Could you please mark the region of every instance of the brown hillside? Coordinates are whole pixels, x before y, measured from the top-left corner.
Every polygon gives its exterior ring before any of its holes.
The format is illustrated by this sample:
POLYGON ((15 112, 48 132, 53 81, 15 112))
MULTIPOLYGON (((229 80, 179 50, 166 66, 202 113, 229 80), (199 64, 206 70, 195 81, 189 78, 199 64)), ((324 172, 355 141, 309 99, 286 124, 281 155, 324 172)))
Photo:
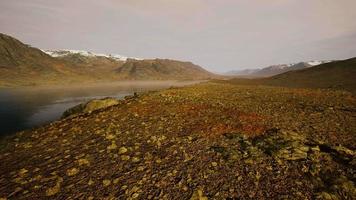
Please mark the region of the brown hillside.
POLYGON ((299 70, 291 71, 281 74, 267 78, 259 79, 234 79, 227 81, 234 84, 263 85, 279 86, 286 87, 309 88, 335 89, 346 90, 356 94, 356 58, 352 58, 345 60, 332 62, 304 69, 299 70))
POLYGON ((185 62, 166 59, 142 60, 137 60, 129 59, 128 61, 119 68, 118 68, 117 72, 121 78, 126 79, 142 80, 149 79, 157 80, 166 79, 206 79, 214 77, 214 74, 207 71, 201 67, 190 62, 185 62))

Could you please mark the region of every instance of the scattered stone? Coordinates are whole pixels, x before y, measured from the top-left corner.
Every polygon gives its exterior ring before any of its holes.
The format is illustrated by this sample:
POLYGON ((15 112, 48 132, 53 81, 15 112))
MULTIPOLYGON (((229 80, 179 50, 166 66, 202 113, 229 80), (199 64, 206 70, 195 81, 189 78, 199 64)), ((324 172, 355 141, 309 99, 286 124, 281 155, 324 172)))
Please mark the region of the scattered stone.
POLYGON ((130 159, 130 156, 126 155, 122 155, 121 158, 121 160, 126 161, 130 159))
POLYGON ((119 152, 117 153, 122 154, 123 154, 127 152, 128 151, 126 147, 120 147, 119 152))
POLYGON ((55 186, 52 187, 47 189, 46 192, 46 196, 52 196, 56 194, 60 191, 61 187, 61 183, 63 182, 63 178, 59 177, 55 185, 55 186))
POLYGON ((203 190, 199 189, 198 189, 194 191, 192 196, 191 196, 190 200, 207 200, 209 199, 205 196, 204 195, 203 190))
POLYGON ((102 181, 104 182, 103 183, 104 187, 106 187, 110 185, 111 184, 111 180, 106 179, 102 181))
POLYGON ((140 160, 138 157, 133 157, 132 160, 132 162, 136 163, 141 161, 140 160))
POLYGON ((67 170, 67 174, 68 176, 72 176, 76 175, 79 171, 80 170, 76 168, 72 168, 67 170))
POLYGON ((90 163, 88 159, 82 158, 83 159, 79 159, 78 162, 79 166, 86 165, 90 165, 90 163))
POLYGON ((115 142, 113 141, 111 145, 106 148, 109 150, 113 150, 117 148, 117 146, 115 142))
POLYGON ((94 182, 91 178, 88 182, 89 187, 90 186, 94 184, 94 182))
POLYGON ((134 193, 132 196, 133 200, 134 199, 139 197, 139 193, 134 193))

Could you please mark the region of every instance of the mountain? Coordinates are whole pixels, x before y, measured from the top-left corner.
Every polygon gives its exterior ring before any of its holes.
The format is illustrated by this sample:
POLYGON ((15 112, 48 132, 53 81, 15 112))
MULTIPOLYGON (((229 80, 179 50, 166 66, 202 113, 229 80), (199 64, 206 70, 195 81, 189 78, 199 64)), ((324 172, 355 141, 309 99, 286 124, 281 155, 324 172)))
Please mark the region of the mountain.
POLYGON ((144 80, 149 78, 154 80, 167 79, 208 79, 215 76, 215 75, 207 71, 201 67, 190 62, 185 62, 166 59, 139 60, 132 59, 128 59, 121 67, 117 69, 117 72, 122 79, 129 79, 144 80))
POLYGON ((102 68, 102 69, 113 70, 118 79, 127 80, 155 80, 178 79, 203 79, 213 77, 215 75, 211 73, 203 69, 203 68, 192 63, 166 59, 144 59, 129 57, 118 55, 93 53, 88 51, 74 50, 60 50, 52 51, 44 50, 44 52, 50 55, 83 67, 89 67, 93 69, 102 68))
POLYGON ((344 89, 352 92, 356 92, 356 58, 352 58, 347 60, 341 61, 337 61, 328 63, 305 69, 294 71, 292 71, 277 75, 265 80, 269 85, 274 85, 292 87, 298 87, 321 88, 327 88, 344 89))
POLYGON ((41 50, 30 46, 10 36, 0 33, 0 86, 17 86, 59 84, 82 82, 114 81, 123 80, 165 80, 169 79, 174 80, 190 79, 192 80, 212 78, 217 76, 190 62, 177 61, 164 59, 144 60, 136 58, 131 58, 114 54, 99 54, 86 51, 76 50, 41 50))
POLYGON ((356 57, 341 61, 335 61, 303 69, 290 71, 281 74, 266 78, 254 79, 242 79, 236 78, 228 81, 231 83, 238 84, 243 84, 266 85, 287 87, 310 88, 314 88, 337 89, 346 90, 356 94, 356 57))
POLYGON ((259 77, 268 77, 287 72, 289 71, 303 69, 322 64, 330 62, 331 61, 310 61, 308 62, 304 62, 288 64, 284 64, 274 65, 267 67, 259 69, 249 69, 234 71, 227 72, 226 75, 232 75, 242 77, 248 77, 252 78, 259 77))
POLYGON ((88 51, 76 50, 41 50, 52 57, 54 57, 69 64, 78 71, 86 74, 97 79, 104 80, 117 80, 117 75, 115 72, 117 68, 123 65, 127 59, 127 57, 119 55, 110 55, 94 53, 88 51))
POLYGON ((0 34, 0 85, 9 85, 7 86, 16 85, 32 85, 36 82, 50 82, 55 79, 59 80, 69 76, 75 72, 67 63, 55 58, 50 56, 38 49, 25 44, 14 38, 4 34, 0 34))
MULTIPOLYGON (((58 57, 62 58, 74 56, 80 56, 90 58, 88 57, 96 58, 94 57, 98 58, 103 57, 101 58, 106 58, 119 61, 126 61, 129 57, 124 56, 116 54, 106 54, 94 53, 89 51, 77 50, 41 50, 45 53, 53 57, 58 57)), ((142 60, 142 59, 132 57, 131 59, 142 60)))
POLYGON ((248 76, 252 74, 256 73, 260 70, 262 69, 243 69, 241 70, 232 70, 225 73, 224 74, 224 75, 237 76, 248 76))

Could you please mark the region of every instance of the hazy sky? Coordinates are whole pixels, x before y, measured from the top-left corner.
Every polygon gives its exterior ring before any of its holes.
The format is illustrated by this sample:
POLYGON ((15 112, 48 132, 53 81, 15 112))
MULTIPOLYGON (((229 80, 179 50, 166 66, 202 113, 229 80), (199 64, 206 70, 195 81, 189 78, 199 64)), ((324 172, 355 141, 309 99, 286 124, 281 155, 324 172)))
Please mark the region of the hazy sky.
POLYGON ((73 49, 88 50, 100 53, 115 53, 129 56, 147 58, 168 58, 192 61, 212 71, 220 72, 237 69, 263 67, 273 64, 320 59, 342 59, 356 56, 356 0, 55 0, 0 0, 0 31, 13 36, 33 46, 45 49, 73 49))

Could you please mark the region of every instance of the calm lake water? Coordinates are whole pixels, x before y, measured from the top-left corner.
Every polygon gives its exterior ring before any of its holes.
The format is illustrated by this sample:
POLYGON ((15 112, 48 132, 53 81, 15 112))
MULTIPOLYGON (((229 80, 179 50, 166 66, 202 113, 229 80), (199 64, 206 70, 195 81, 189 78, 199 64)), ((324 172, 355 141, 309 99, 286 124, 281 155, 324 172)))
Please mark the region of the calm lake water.
POLYGON ((120 82, 107 84, 64 87, 40 88, 12 89, 0 89, 0 137, 12 134, 19 131, 47 124, 60 118, 63 112, 67 109, 74 106, 92 99, 111 97, 121 99, 128 95, 131 95, 135 92, 141 92, 158 90, 168 88, 174 86, 181 86, 199 83, 196 81, 144 81, 139 82, 120 82))

